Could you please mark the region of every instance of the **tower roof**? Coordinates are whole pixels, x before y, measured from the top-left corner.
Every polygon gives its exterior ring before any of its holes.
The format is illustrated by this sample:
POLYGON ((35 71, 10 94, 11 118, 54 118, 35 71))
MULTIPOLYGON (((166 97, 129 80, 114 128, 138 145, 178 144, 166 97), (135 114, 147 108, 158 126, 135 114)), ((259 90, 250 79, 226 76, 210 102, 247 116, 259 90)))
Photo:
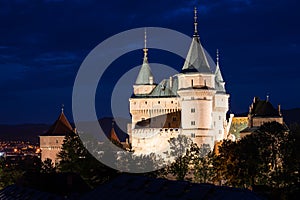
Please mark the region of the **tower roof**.
POLYGON ((225 84, 220 70, 219 63, 219 51, 217 50, 216 68, 215 73, 215 80, 216 90, 219 92, 225 92, 225 89, 224 84, 225 84))
POLYGON ((64 114, 63 109, 62 111, 58 118, 55 122, 49 129, 45 134, 43 134, 44 136, 61 135, 74 134, 74 131, 68 120, 64 114))
POLYGON ((144 54, 143 63, 140 70, 135 83, 137 85, 147 85, 152 84, 150 80, 151 79, 153 79, 153 74, 152 74, 150 66, 149 66, 147 54, 148 50, 146 46, 147 39, 146 30, 145 32, 145 36, 144 45, 145 43, 144 50, 143 48, 144 54))
POLYGON ((155 87, 151 92, 150 94, 142 94, 134 95, 131 97, 138 98, 149 98, 168 97, 175 97, 177 96, 178 84, 178 80, 177 76, 173 76, 168 79, 164 79, 158 84, 155 87), (172 81, 172 85, 171 83, 172 81))
POLYGON ((110 134, 110 138, 109 139, 113 141, 115 141, 119 143, 120 143, 120 141, 114 129, 114 127, 112 127, 110 134))
POLYGON ((253 104, 252 102, 250 113, 248 113, 254 116, 267 117, 280 117, 280 114, 278 110, 276 110, 268 99, 266 100, 261 100, 257 97, 254 97, 253 104))
POLYGON ((220 69, 219 64, 219 50, 217 50, 217 57, 216 68, 215 72, 216 78, 216 80, 220 82, 224 82, 220 69))
POLYGON ((193 72, 208 73, 212 73, 211 68, 208 61, 207 56, 200 42, 200 39, 197 28, 198 23, 197 22, 197 10, 195 7, 194 12, 195 13, 194 20, 194 33, 193 37, 192 42, 189 49, 184 65, 182 69, 182 72, 193 72))

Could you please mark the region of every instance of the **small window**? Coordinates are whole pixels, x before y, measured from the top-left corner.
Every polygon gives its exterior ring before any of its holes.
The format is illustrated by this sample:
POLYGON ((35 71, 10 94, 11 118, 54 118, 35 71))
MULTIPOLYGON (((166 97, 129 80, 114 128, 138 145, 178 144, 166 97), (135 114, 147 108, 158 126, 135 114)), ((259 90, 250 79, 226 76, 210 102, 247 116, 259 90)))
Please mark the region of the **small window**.
POLYGON ((158 104, 160 104, 160 101, 158 101, 158 104))
POLYGON ((222 134, 222 130, 219 130, 219 134, 222 134))
POLYGON ((145 101, 145 104, 147 104, 147 101, 145 101))
POLYGON ((173 121, 176 121, 176 117, 173 117, 173 121))
POLYGON ((221 116, 219 116, 219 120, 221 120, 221 116))
POLYGON ((191 87, 193 87, 193 78, 191 81, 191 87))
POLYGON ((195 125, 195 121, 191 121, 191 125, 195 125))
POLYGON ((58 143, 58 140, 56 138, 56 143, 58 143))
POLYGON ((191 113, 195 113, 195 108, 191 108, 191 113))
POLYGON ((171 101, 171 104, 173 104, 173 101, 171 101))
POLYGON ((195 133, 191 133, 191 137, 194 138, 195 138, 195 133))

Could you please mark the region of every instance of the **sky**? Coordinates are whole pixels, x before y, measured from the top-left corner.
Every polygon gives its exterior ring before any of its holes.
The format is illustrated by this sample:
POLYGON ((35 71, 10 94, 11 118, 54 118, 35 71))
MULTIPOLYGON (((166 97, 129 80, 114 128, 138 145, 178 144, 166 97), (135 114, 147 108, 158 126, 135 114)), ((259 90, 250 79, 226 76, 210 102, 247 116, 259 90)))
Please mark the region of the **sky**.
MULTIPOLYGON (((300 56, 300 2, 296 0, 210 0, 189 1, 183 0, 146 1, 134 0, 128 1, 114 0, 105 2, 94 0, 0 0, 0 124, 39 123, 53 123, 60 113, 61 105, 64 104, 64 112, 72 122, 72 93, 74 81, 81 64, 90 51, 106 39, 120 32, 135 28, 146 27, 161 27, 175 30, 190 36, 193 34, 193 9, 195 5, 198 9, 198 28, 202 44, 213 58, 217 48, 220 52, 220 65, 223 76, 226 82, 226 89, 230 96, 230 111, 234 113, 246 112, 255 95, 265 99, 268 94, 274 106, 281 103, 282 109, 288 109, 300 107, 300 67, 298 63, 300 56)), ((96 104, 97 114, 99 118, 112 115, 111 106, 111 96, 114 86, 124 73, 141 64, 143 53, 142 50, 129 53, 121 57, 112 64, 101 79, 101 85, 97 91, 96 104)), ((174 67, 178 71, 182 67, 183 61, 166 52, 162 53, 149 49, 149 60, 174 67)), ((123 99, 126 105, 129 99, 123 99)), ((130 88, 126 93, 131 94, 130 88)))

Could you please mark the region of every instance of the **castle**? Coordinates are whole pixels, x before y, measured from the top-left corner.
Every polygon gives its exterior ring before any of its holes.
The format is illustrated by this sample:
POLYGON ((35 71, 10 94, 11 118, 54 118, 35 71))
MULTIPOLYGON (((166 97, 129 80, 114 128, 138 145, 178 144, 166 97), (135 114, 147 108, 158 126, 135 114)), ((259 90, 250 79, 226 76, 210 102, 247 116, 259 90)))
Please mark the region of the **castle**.
POLYGON ((168 150, 168 140, 180 134, 184 134, 190 138, 199 146, 206 144, 212 149, 216 143, 226 138, 230 127, 230 120, 226 121, 226 114, 229 108, 229 94, 226 93, 224 81, 220 69, 218 52, 217 55, 216 64, 211 60, 201 44, 198 32, 197 11, 195 7, 194 14, 194 32, 191 44, 183 66, 181 72, 161 81, 159 84, 155 84, 153 75, 148 60, 148 50, 145 44, 143 62, 134 85, 133 86, 133 95, 129 100, 130 113, 132 117, 132 123, 128 126, 128 130, 133 150, 137 153, 145 154, 154 152, 162 152, 168 150))

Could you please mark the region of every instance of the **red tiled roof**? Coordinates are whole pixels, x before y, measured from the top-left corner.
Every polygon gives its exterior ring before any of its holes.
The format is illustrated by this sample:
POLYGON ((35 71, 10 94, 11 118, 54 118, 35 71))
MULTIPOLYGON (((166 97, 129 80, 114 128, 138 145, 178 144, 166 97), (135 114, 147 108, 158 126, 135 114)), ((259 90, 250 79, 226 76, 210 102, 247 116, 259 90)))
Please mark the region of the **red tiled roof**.
POLYGON ((113 140, 120 143, 120 141, 113 127, 112 127, 110 135, 110 140, 113 140))
POLYGON ((58 118, 55 122, 44 135, 63 135, 72 134, 74 133, 73 129, 68 120, 62 111, 60 115, 58 118))

